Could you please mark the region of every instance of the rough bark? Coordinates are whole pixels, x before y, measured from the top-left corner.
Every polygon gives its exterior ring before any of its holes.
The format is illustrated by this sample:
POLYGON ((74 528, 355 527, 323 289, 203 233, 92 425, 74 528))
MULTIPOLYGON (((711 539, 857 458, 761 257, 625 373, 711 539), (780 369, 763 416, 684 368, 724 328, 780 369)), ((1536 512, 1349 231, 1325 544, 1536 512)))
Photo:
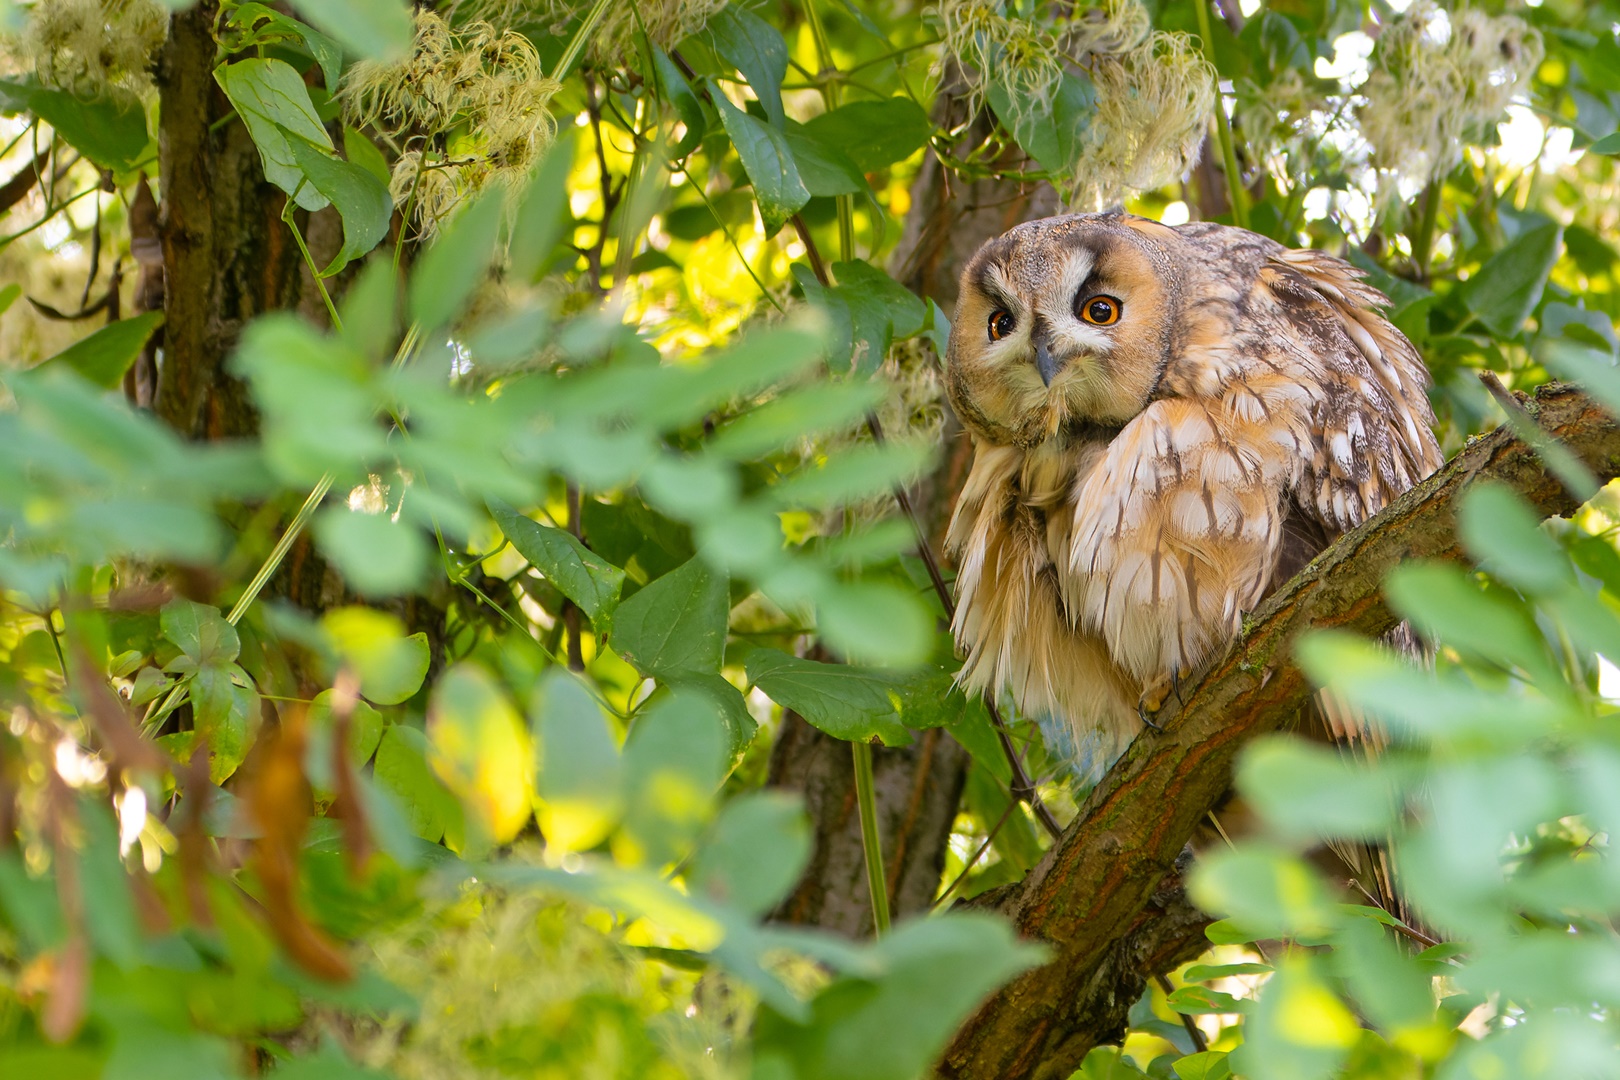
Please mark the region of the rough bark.
MULTIPOLYGON (((1242 637, 1160 714, 1162 732, 1145 731, 1093 791, 1070 828, 1024 881, 998 894, 994 903, 1025 937, 1050 944, 1054 962, 1024 975, 992 998, 961 1028, 941 1062, 939 1075, 966 1080, 1044 1080, 1067 1077, 1093 1046, 1119 1037, 1119 1003, 1128 1008, 1144 978, 1173 966, 1196 939, 1198 919, 1143 917, 1172 903, 1164 893, 1183 850, 1204 816, 1227 791, 1236 755, 1251 738, 1281 726, 1314 690, 1291 660, 1293 643, 1306 628, 1332 627, 1374 637, 1387 633, 1397 621, 1382 601, 1381 582, 1394 566, 1414 558, 1463 559, 1453 522, 1455 502, 1470 484, 1487 477, 1518 490, 1542 515, 1567 514, 1577 503, 1541 465, 1534 452, 1504 428, 1472 442, 1440 471, 1322 554, 1253 614, 1242 637), (1145 967, 1120 969, 1121 956, 1140 956, 1145 967)), ((1527 406, 1543 429, 1567 445, 1603 481, 1620 475, 1620 426, 1586 395, 1568 386, 1549 385, 1530 399, 1527 406)))
MULTIPOLYGON (((266 311, 301 307, 313 314, 319 304, 290 231, 280 219, 286 196, 264 177, 259 155, 243 124, 230 116, 230 106, 212 76, 216 47, 210 30, 218 4, 210 0, 173 16, 157 74, 161 99, 159 135, 160 215, 165 284, 165 324, 154 411, 182 435, 193 438, 219 438, 253 434, 257 416, 243 384, 227 372, 225 362, 247 320, 266 311)), ((336 250, 323 235, 310 237, 316 258, 336 250)), ((330 231, 317 225, 316 235, 330 231)))

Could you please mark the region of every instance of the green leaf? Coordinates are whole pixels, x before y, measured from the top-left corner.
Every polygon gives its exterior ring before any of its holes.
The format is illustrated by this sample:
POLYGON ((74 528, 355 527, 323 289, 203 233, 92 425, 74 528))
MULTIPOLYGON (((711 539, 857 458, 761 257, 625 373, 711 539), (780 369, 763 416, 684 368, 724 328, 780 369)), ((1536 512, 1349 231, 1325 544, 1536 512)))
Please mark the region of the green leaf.
POLYGON ((134 95, 118 90, 109 90, 105 96, 91 101, 83 100, 66 91, 42 87, 34 80, 0 79, 0 112, 11 115, 24 111, 30 112, 51 126, 60 137, 100 167, 126 173, 140 160, 150 144, 144 107, 134 95))
POLYGON ((412 274, 409 289, 411 316, 425 327, 441 328, 450 324, 481 281, 493 255, 502 220, 504 192, 498 184, 460 211, 420 259, 412 274))
POLYGON ((480 826, 482 834, 475 839, 507 844, 528 821, 532 811, 534 774, 525 725, 494 678, 478 663, 464 662, 449 668, 433 687, 427 718, 427 736, 432 751, 428 760, 448 788, 458 796, 471 821, 480 826))
MULTIPOLYGON (((778 31, 741 4, 729 4, 708 20, 706 28, 711 35, 717 53, 741 73, 760 102, 771 122, 778 128, 782 127, 785 119, 780 89, 786 75, 788 60, 786 44, 778 31)), ((716 91, 713 95, 718 105, 724 95, 716 91)))
POLYGON ((912 737, 900 719, 901 707, 897 676, 883 671, 798 658, 775 649, 761 647, 750 651, 745 665, 750 681, 778 704, 799 714, 809 723, 836 738, 850 741, 880 738, 888 746, 908 745, 912 737))
POLYGON ((662 97, 674 107, 677 117, 686 126, 686 133, 668 150, 670 158, 677 159, 685 156, 698 146, 707 130, 707 117, 696 95, 680 70, 663 50, 656 45, 651 45, 655 74, 662 97))
POLYGON ((1419 562, 1398 566, 1387 578, 1384 589, 1393 607, 1429 640, 1442 642, 1471 654, 1516 666, 1551 686, 1562 681, 1531 615, 1513 595, 1499 588, 1482 590, 1460 568, 1447 564, 1419 562))
POLYGON ((695 557, 682 566, 652 582, 619 605, 615 613, 612 644, 641 674, 657 677, 677 676, 687 672, 718 672, 722 661, 730 602, 726 577, 714 573, 701 558, 695 557))
POLYGON ((209 774, 211 783, 221 784, 240 767, 252 745, 260 720, 260 699, 246 673, 238 665, 215 662, 202 666, 188 680, 193 705, 195 734, 210 748, 209 774))
POLYGON ((808 1080, 913 1080, 924 1072, 959 1025, 994 988, 1046 959, 1046 949, 1019 941, 1007 921, 987 914, 953 913, 904 923, 869 948, 864 972, 841 976, 815 996, 808 1021, 797 1024, 768 1005, 761 1007, 755 1027, 755 1069, 776 1068, 776 1075, 808 1080))
POLYGON ((926 145, 933 131, 932 123, 921 106, 907 97, 892 97, 881 100, 853 102, 814 117, 804 125, 820 144, 838 149, 851 160, 862 174, 876 172, 887 166, 904 160, 926 145))
POLYGON ((688 672, 668 678, 667 685, 672 692, 700 694, 710 699, 716 708, 724 726, 727 746, 726 760, 732 768, 739 762, 756 735, 759 725, 753 717, 741 692, 720 674, 708 672, 688 672))
POLYGON ((226 25, 249 35, 243 44, 249 47, 289 40, 301 43, 315 59, 321 69, 325 86, 329 93, 337 93, 342 71, 342 50, 337 42, 307 25, 261 3, 244 3, 228 10, 226 25))
POLYGON ((330 152, 332 145, 299 73, 290 65, 278 59, 247 58, 215 68, 215 78, 242 119, 260 153, 267 178, 291 196, 303 209, 315 211, 328 205, 328 199, 307 179, 288 138, 300 138, 330 152))
POLYGON ((553 668, 542 680, 531 713, 531 728, 536 736, 538 821, 547 843, 562 852, 588 850, 606 838, 623 810, 622 772, 619 748, 609 728, 607 718, 577 677, 553 668))
POLYGON ((397 59, 411 48, 414 32, 411 8, 402 0, 346 0, 338 4, 327 0, 293 0, 293 5, 304 18, 358 56, 377 60, 397 59))
POLYGON ((934 630, 933 618, 914 593, 885 582, 840 582, 819 594, 817 608, 818 626, 828 643, 844 656, 865 662, 895 666, 909 666, 925 660, 932 646, 934 630))
POLYGON ((68 368, 103 389, 115 389, 165 317, 161 311, 154 311, 111 322, 38 365, 55 365, 68 368))
POLYGON ((1245 797, 1279 835, 1306 838, 1380 838, 1395 825, 1402 791, 1394 770, 1348 759, 1339 751, 1286 736, 1272 736, 1250 745, 1241 759, 1237 782, 1245 797))
POLYGON ((1188 892, 1203 910, 1221 913, 1267 937, 1319 935, 1335 925, 1339 915, 1316 871, 1302 860, 1283 851, 1252 842, 1234 850, 1212 851, 1196 866, 1188 892))
POLYGON ((775 235, 785 223, 809 201, 810 195, 797 170, 791 149, 782 133, 731 104, 724 94, 717 90, 711 95, 718 108, 722 122, 737 151, 752 185, 768 238, 775 235))
POLYGON ((789 892, 808 864, 812 846, 811 828, 798 799, 780 792, 764 791, 743 794, 728 801, 708 838, 695 856, 691 882, 695 893, 754 917, 763 916, 789 892))
POLYGON ((1615 132, 1596 141, 1587 148, 1589 152, 1612 156, 1620 156, 1620 132, 1615 132))
POLYGON ((1316 973, 1307 959, 1285 961, 1264 987, 1245 1027, 1245 1039, 1233 1068, 1238 1074, 1258 1080, 1324 1080, 1337 1075, 1345 1058, 1362 1034, 1353 1014, 1316 973))
POLYGON ((540 524, 520 514, 508 504, 492 501, 489 508, 497 523, 519 553, 532 564, 568 598, 574 602, 601 631, 606 629, 608 619, 617 605, 625 577, 625 572, 592 552, 568 531, 540 524))
POLYGON ((296 132, 282 128, 282 134, 296 164, 316 190, 336 208, 343 222, 344 243, 329 265, 320 272, 322 277, 331 277, 352 261, 365 255, 387 236, 393 211, 393 202, 386 183, 360 164, 340 159, 303 140, 296 132))
POLYGON ((1244 1002, 1230 994, 1197 986, 1184 986, 1167 994, 1166 1003, 1174 1011, 1184 1015, 1200 1015, 1223 1014, 1245 1011, 1244 1002))
POLYGON ((413 696, 421 687, 432 655, 424 632, 405 636, 399 619, 389 614, 365 607, 346 607, 328 612, 322 619, 322 626, 329 636, 341 660, 356 672, 363 697, 379 705, 398 704, 413 696))
MULTIPOLYGON (((1268 974, 1274 970, 1273 966, 1265 963, 1247 962, 1226 964, 1194 964, 1183 971, 1181 978, 1187 982, 1201 982, 1241 975, 1260 974, 1268 974)), ((1245 943, 1250 939, 1244 938, 1245 943)))
MULTIPOLYGON (((333 736, 336 727, 332 704, 335 691, 328 689, 317 694, 311 703, 307 715, 309 738, 305 754, 305 772, 313 788, 329 797, 336 792, 336 779, 333 775, 333 736)), ((358 770, 368 763, 378 748, 385 726, 382 714, 363 700, 355 700, 350 711, 347 730, 346 751, 350 766, 358 770)))
POLYGON ((185 668, 170 664, 170 670, 189 671, 211 663, 228 663, 235 660, 240 650, 240 641, 236 628, 227 621, 217 608, 177 597, 163 607, 160 617, 160 624, 165 638, 178 647, 190 665, 185 668))
POLYGON ((614 855, 625 863, 659 866, 681 857, 713 811, 714 796, 725 769, 725 733, 715 704, 709 695, 676 689, 645 708, 632 728, 624 749, 625 785, 628 801, 624 827, 614 838, 614 855))
POLYGON ((1527 229, 1494 255, 1471 277, 1458 288, 1455 295, 1467 311, 1472 314, 1496 337, 1509 338, 1515 335, 1539 302, 1551 271, 1562 250, 1562 229, 1556 222, 1549 221, 1527 229))
POLYGON ((386 727, 377 751, 374 772, 377 783, 395 798, 404 810, 413 831, 424 840, 436 843, 444 836, 447 828, 460 820, 459 804, 429 768, 426 758, 428 747, 426 736, 416 728, 397 724, 386 727))
POLYGON ((20 283, 13 282, 0 289, 0 315, 4 314, 21 296, 23 291, 20 283))
POLYGON ((314 522, 314 534, 324 554, 331 560, 351 587, 364 596, 373 597, 397 596, 412 591, 424 580, 433 561, 432 551, 426 539, 412 524, 394 520, 389 514, 354 511, 342 506, 332 506, 319 511, 314 522))
POLYGON ((806 189, 812 197, 829 197, 868 191, 869 187, 862 172, 843 151, 813 134, 808 128, 790 119, 784 131, 785 139, 792 153, 797 170, 806 189))
POLYGON ((1542 530, 1540 519, 1511 489, 1495 483, 1473 485, 1465 495, 1459 514, 1459 533, 1466 547, 1481 563, 1481 567, 1499 579, 1531 593, 1550 593, 1560 591, 1572 581, 1567 557, 1557 543, 1542 530))
POLYGON ((386 187, 392 178, 386 158, 369 136, 352 127, 345 126, 343 130, 343 142, 344 156, 352 163, 364 169, 386 187))
POLYGON ((1021 147, 1047 171, 1062 174, 1078 156, 1079 144, 1096 112, 1096 91, 1089 81, 1065 70, 1050 101, 1037 103, 1019 89, 1010 90, 1002 80, 993 76, 987 82, 987 99, 1004 128, 1011 132, 1021 147))
POLYGON ((1179 1080, 1228 1080, 1233 1074, 1225 1051, 1206 1051, 1184 1057, 1173 1063, 1172 1067, 1179 1080))
POLYGON ((547 150, 526 184, 514 216, 507 248, 508 272, 518 281, 533 281, 545 266, 570 219, 568 200, 568 175, 574 160, 575 138, 571 129, 564 129, 547 150))

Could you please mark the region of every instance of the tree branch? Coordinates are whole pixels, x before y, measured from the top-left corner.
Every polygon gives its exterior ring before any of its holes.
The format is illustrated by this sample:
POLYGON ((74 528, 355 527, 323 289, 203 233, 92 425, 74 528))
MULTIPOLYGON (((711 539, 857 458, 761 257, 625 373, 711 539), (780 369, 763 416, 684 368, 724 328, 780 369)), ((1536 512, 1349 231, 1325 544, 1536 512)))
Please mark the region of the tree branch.
MULTIPOLYGON (((941 1076, 978 1080, 1058 1080, 1071 1074, 1091 1047, 1120 1037, 1126 1011, 1147 979, 1201 949, 1202 917, 1190 917, 1175 885, 1184 849, 1199 823, 1229 788, 1235 757, 1250 739, 1280 727, 1295 715, 1314 690, 1292 661, 1293 644, 1307 628, 1333 627, 1377 638, 1397 623, 1380 594, 1383 579, 1396 565, 1417 558, 1464 559, 1455 534, 1455 502, 1470 483, 1486 478, 1508 484, 1545 516, 1571 512, 1577 503, 1526 445, 1505 427, 1470 443, 1447 465, 1369 522, 1340 539, 1252 614, 1240 639, 1160 714, 1163 732, 1144 732, 1090 794, 1073 824, 1023 882, 999 892, 991 904, 1011 918, 1021 935, 1053 946, 1054 962, 1024 975, 987 1002, 961 1029, 940 1064, 941 1076), (1120 957, 1140 958, 1134 969, 1120 957)), ((1603 482, 1620 474, 1620 427, 1597 403, 1575 388, 1554 384, 1542 387, 1525 405, 1543 431, 1557 438, 1603 482)))

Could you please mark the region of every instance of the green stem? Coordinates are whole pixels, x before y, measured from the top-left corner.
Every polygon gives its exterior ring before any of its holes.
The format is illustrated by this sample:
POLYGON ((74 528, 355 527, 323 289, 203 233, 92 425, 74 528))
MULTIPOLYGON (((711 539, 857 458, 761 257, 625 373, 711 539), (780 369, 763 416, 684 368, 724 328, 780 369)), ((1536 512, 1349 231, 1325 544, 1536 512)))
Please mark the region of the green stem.
POLYGON ((560 79, 565 77, 597 26, 608 7, 608 0, 597 0, 569 43, 561 59, 555 69, 554 77, 560 79))
POLYGON ((873 911, 875 935, 880 937, 888 933, 891 925, 886 883, 877 824, 874 789, 872 748, 869 742, 857 740, 851 743, 854 765, 855 782, 867 876, 873 911))
POLYGON ((328 312, 333 328, 341 332, 342 322, 331 296, 325 285, 320 269, 315 264, 305 241, 297 225, 294 217, 297 207, 294 197, 289 196, 286 202, 281 216, 294 236, 297 245, 328 312))
MULTIPOLYGON (((828 112, 835 110, 840 104, 839 82, 841 77, 833 57, 829 40, 814 0, 806 0, 804 5, 818 54, 821 69, 816 76, 828 112)), ((855 259, 855 246, 852 195, 838 195, 835 202, 839 227, 840 257, 844 262, 855 259)))
POLYGON ((1412 236, 1412 250, 1414 263, 1420 281, 1427 282, 1435 232, 1437 228, 1440 193, 1440 182, 1432 178, 1425 189, 1423 214, 1417 234, 1412 236))
POLYGON ((1233 137, 1225 110, 1213 45, 1209 7, 1212 0, 1195 0, 1203 53, 1211 68, 1215 70, 1217 140, 1220 145, 1234 224, 1247 229, 1250 223, 1247 191, 1243 188, 1237 164, 1233 137))

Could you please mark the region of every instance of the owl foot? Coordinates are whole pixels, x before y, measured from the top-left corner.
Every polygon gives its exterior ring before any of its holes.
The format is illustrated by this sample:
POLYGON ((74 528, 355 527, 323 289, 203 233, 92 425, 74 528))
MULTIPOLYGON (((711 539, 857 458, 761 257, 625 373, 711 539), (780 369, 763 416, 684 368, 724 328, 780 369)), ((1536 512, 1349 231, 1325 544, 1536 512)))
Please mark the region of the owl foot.
POLYGON ((1152 719, 1161 709, 1170 696, 1179 691, 1180 675, 1177 669, 1156 676, 1144 685, 1138 704, 1138 715, 1143 724, 1157 731, 1162 731, 1162 727, 1152 719))

